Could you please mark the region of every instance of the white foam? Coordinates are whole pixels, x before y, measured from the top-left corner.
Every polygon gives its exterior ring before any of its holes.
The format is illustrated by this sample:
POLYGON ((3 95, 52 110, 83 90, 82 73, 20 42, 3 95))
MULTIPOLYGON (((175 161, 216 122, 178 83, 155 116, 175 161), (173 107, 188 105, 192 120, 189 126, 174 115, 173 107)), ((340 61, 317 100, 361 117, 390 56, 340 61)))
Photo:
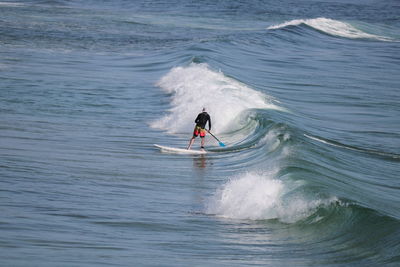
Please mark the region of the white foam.
POLYGON ((282 139, 279 138, 279 137, 284 130, 285 129, 271 129, 273 130, 269 130, 266 135, 261 138, 258 142, 258 145, 266 146, 267 147, 269 151, 273 151, 278 148, 282 141, 284 142, 290 139, 290 133, 284 133, 282 139))
POLYGON ((244 110, 253 108, 272 109, 282 109, 272 103, 272 98, 259 92, 232 78, 225 76, 222 72, 211 70, 207 64, 197 64, 193 63, 186 67, 176 67, 172 69, 158 81, 157 85, 167 92, 172 94, 172 98, 171 107, 166 115, 160 119, 151 123, 152 127, 165 130, 170 133, 186 133, 192 131, 194 124, 194 120, 203 107, 206 107, 207 111, 211 116, 212 120, 212 130, 216 133, 225 131, 233 120, 244 110))
POLYGON ((286 223, 293 223, 306 218, 316 211, 316 209, 322 205, 327 205, 337 200, 336 198, 326 199, 311 199, 301 193, 292 193, 302 184, 288 184, 273 178, 275 174, 273 172, 260 174, 256 173, 246 173, 238 176, 231 179, 219 189, 217 191, 207 204, 206 211, 209 214, 214 214, 223 218, 236 219, 247 219, 254 220, 277 219, 286 223))
POLYGON ((0 2, 0 6, 4 6, 15 7, 20 7, 25 5, 21 3, 11 2, 0 2))
POLYGON ((354 39, 374 39, 386 41, 390 41, 390 38, 385 37, 366 33, 358 29, 347 23, 336 20, 320 17, 322 18, 308 19, 298 19, 285 22, 281 24, 271 26, 266 29, 279 29, 284 28, 288 26, 295 26, 303 24, 307 25, 313 28, 331 35, 336 36, 354 39))

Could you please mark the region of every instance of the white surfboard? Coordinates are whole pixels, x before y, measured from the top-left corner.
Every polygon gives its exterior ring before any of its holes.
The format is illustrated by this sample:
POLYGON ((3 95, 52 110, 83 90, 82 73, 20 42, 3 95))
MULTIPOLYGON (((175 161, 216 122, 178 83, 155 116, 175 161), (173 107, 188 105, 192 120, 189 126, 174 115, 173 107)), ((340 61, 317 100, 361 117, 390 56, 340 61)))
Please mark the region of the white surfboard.
POLYGON ((153 145, 158 148, 162 151, 171 153, 184 154, 205 154, 208 152, 204 150, 196 150, 192 149, 188 150, 189 149, 178 148, 163 146, 155 144, 153 145))

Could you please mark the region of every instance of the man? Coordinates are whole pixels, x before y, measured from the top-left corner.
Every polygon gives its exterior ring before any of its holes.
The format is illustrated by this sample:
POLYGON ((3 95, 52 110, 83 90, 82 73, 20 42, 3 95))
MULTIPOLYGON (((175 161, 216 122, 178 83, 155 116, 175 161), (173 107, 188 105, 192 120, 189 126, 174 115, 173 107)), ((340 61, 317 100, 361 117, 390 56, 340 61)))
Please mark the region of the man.
POLYGON ((207 113, 205 108, 203 108, 201 113, 199 114, 198 115, 195 121, 196 125, 194 129, 193 136, 190 140, 187 150, 191 149, 191 147, 195 139, 199 134, 201 138, 201 149, 204 149, 205 138, 206 132, 205 127, 207 122, 208 122, 209 130, 211 130, 211 119, 209 114, 207 113))

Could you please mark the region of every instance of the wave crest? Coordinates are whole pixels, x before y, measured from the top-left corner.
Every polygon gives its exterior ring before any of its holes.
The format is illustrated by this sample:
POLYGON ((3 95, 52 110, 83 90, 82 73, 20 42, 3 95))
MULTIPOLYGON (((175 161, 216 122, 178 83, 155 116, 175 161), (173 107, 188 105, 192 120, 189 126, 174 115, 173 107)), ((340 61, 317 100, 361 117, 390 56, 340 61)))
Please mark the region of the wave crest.
POLYGON ((308 19, 298 19, 285 22, 284 23, 270 26, 266 29, 272 30, 285 28, 291 26, 307 25, 312 28, 330 35, 335 36, 353 39, 372 39, 384 41, 391 41, 391 39, 387 37, 370 34, 362 31, 356 28, 348 23, 336 20, 320 17, 322 18, 308 19))
POLYGON ((168 114, 151 124, 152 127, 164 130, 170 133, 178 133, 191 131, 194 125, 194 119, 204 106, 212 118, 213 131, 217 133, 226 131, 229 125, 238 117, 240 113, 246 110, 255 108, 264 109, 283 109, 273 104, 273 98, 261 93, 234 79, 226 76, 220 71, 215 71, 210 69, 207 64, 202 63, 200 64, 193 63, 186 67, 176 67, 172 69, 164 76, 160 80, 156 85, 172 95, 171 107, 168 114))

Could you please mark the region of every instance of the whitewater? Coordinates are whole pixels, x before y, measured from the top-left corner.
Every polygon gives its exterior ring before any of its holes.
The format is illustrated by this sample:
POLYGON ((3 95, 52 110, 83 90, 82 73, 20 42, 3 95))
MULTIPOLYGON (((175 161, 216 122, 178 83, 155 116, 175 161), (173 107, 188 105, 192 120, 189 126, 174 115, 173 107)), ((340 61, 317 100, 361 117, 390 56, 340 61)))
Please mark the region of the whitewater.
POLYGON ((159 120, 152 123, 152 127, 163 129, 170 133, 183 132, 189 132, 193 126, 193 120, 204 106, 213 115, 214 128, 216 133, 225 132, 229 130, 229 126, 233 127, 232 122, 238 117, 240 113, 248 109, 258 108, 263 109, 283 109, 273 103, 274 101, 272 97, 260 93, 240 82, 226 76, 220 71, 212 71, 206 63, 200 64, 191 63, 188 67, 175 67, 155 84, 162 88, 165 92, 173 94, 171 101, 171 107, 168 115, 159 120))
POLYGON ((299 19, 293 20, 276 25, 270 26, 267 29, 271 30, 282 29, 292 26, 306 25, 312 28, 320 31, 329 35, 341 37, 353 39, 374 39, 382 41, 394 41, 388 37, 367 33, 353 26, 349 23, 344 22, 322 17, 323 18, 307 19, 299 19))
MULTIPOLYGON (((400 56, 399 6, 396 1, 373 2, 369 1, 334 2, 330 1, 220 1, 216 2, 158 1, 4 1, 0 2, 0 228, 0 266, 303 266, 398 266, 400 262, 400 168, 400 56), (204 107, 212 117, 212 132, 227 146, 223 147, 209 134, 205 138, 207 154, 196 155, 165 153, 152 144, 186 148, 191 137, 196 116, 204 107)), ((198 137, 192 148, 201 148, 198 137)))

